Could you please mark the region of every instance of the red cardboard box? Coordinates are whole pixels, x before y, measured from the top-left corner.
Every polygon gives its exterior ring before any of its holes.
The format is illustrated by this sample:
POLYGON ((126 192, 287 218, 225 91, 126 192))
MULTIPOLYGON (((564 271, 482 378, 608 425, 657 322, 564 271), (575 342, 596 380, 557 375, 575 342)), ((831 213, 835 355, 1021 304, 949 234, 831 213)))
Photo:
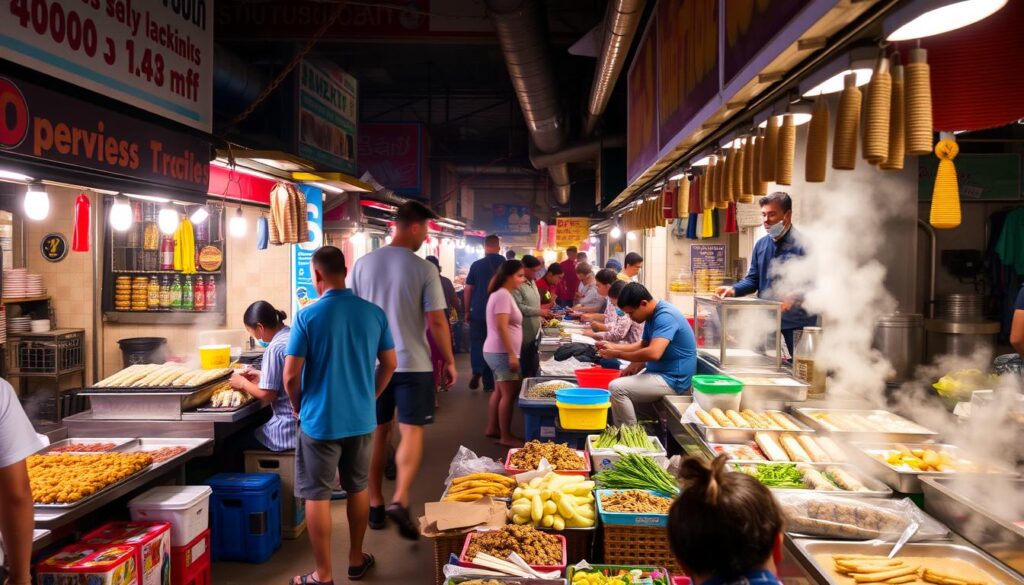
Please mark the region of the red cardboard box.
POLYGON ((135 552, 135 563, 137 567, 137 585, 170 585, 171 557, 170 523, 162 522, 110 522, 85 535, 80 542, 79 546, 92 546, 111 545, 132 547, 135 552))
POLYGON ((36 569, 38 585, 132 585, 138 583, 138 577, 135 548, 131 546, 113 546, 105 545, 92 547, 77 545, 73 545, 38 563, 36 569))

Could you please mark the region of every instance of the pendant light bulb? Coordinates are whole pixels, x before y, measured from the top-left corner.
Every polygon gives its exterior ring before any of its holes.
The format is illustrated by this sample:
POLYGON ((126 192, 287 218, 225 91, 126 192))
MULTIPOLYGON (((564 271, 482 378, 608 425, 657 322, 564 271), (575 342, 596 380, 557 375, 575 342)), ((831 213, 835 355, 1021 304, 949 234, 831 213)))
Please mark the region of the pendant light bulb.
POLYGON ((199 224, 205 221, 209 218, 209 214, 205 206, 201 206, 196 208, 191 215, 190 218, 191 223, 195 224, 199 224))
POLYGON ((611 229, 610 234, 611 238, 615 239, 619 239, 621 237, 622 233, 621 229, 617 224, 611 229))
POLYGON ((627 233, 627 240, 631 241, 635 241, 636 240, 636 236, 635 232, 632 232, 632 231, 627 233))
POLYGON ((361 228, 352 235, 350 239, 353 244, 362 243, 365 239, 365 234, 361 228))
POLYGON ((968 26, 986 18, 1003 8, 1009 0, 960 0, 952 2, 937 2, 931 5, 930 9, 914 18, 888 35, 886 41, 893 42, 911 40, 933 36, 968 26))
POLYGON ((115 199, 110 211, 109 221, 112 229, 119 232, 127 231, 131 226, 133 222, 133 213, 130 205, 124 199, 115 199))
POLYGON ((247 223, 243 214, 241 207, 238 207, 234 215, 230 220, 229 225, 229 231, 232 237, 239 238, 244 237, 247 232, 247 223))
POLYGON ((159 211, 158 218, 158 226, 161 232, 166 235, 173 235, 180 223, 180 218, 179 214, 176 210, 169 207, 164 207, 159 211))
POLYGON ((27 217, 32 220, 43 220, 48 216, 50 204, 48 195, 41 184, 33 183, 28 186, 24 199, 24 211, 27 217))

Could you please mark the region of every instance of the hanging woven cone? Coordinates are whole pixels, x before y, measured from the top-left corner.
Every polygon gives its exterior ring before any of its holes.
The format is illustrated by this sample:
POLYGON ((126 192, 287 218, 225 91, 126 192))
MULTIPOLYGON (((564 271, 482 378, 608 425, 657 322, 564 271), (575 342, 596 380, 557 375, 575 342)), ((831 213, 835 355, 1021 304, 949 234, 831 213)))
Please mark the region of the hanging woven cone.
POLYGON ((792 185, 796 140, 796 132, 792 113, 788 113, 784 115, 778 138, 778 150, 776 158, 776 165, 775 180, 778 185, 792 185))
POLYGON ((756 161, 754 150, 754 139, 752 136, 745 139, 743 150, 743 168, 742 193, 741 202, 751 202, 754 191, 754 165, 756 161))
POLYGON ((754 174, 754 196, 763 196, 767 195, 768 186, 767 181, 765 181, 761 172, 765 154, 765 139, 764 132, 759 130, 757 137, 755 139, 754 149, 755 153, 754 174))
POLYGON ((932 118, 932 101, 930 81, 930 71, 927 61, 927 51, 923 49, 912 49, 910 53, 910 62, 905 68, 905 109, 906 123, 905 138, 906 154, 913 156, 925 155, 931 152, 933 131, 932 118))
POLYGON ((706 168, 705 178, 707 185, 707 189, 708 199, 707 204, 703 207, 706 209, 714 207, 717 202, 717 157, 711 156, 709 159, 709 163, 706 168))
POLYGON ((725 175, 724 179, 725 187, 724 194, 725 192, 724 201, 727 203, 735 201, 736 195, 734 191, 735 183, 734 179, 735 175, 736 158, 735 151, 730 149, 726 157, 725 168, 725 175))
POLYGON ((878 62, 868 85, 864 115, 864 127, 863 158, 871 164, 876 165, 885 161, 888 157, 891 110, 892 80, 889 71, 889 63, 887 59, 881 58, 878 62))
MULTIPOLYGON (((713 194, 712 190, 710 188, 711 180, 711 176, 710 172, 713 164, 711 160, 709 162, 705 167, 703 175, 700 180, 699 185, 700 189, 701 205, 702 210, 710 208, 714 205, 713 194)), ((714 157, 709 157, 710 159, 714 157)))
POLYGON ((856 74, 850 73, 844 79, 845 87, 840 97, 836 121, 833 146, 832 167, 839 170, 853 170, 856 164, 858 129, 860 120, 862 97, 860 90, 856 86, 856 74))
POLYGON ((686 218, 689 213, 689 203, 691 184, 691 180, 689 175, 685 175, 679 181, 677 185, 675 209, 677 218, 686 218))
POLYGON ((811 120, 808 125, 808 133, 805 163, 805 182, 824 182, 826 177, 828 154, 829 111, 826 98, 818 95, 815 102, 811 120))
POLYGON ((889 146, 886 160, 879 165, 882 170, 903 170, 905 154, 905 96, 904 67, 895 62, 892 68, 892 94, 890 108, 889 146))
POLYGON ((727 154, 723 153, 719 160, 719 163, 716 169, 716 181, 717 185, 716 208, 721 209, 727 208, 728 204, 729 190, 731 184, 729 180, 729 162, 727 154))
POLYGON ((778 144, 778 136, 779 130, 777 116, 769 116, 766 127, 762 147, 761 172, 761 180, 765 182, 770 182, 775 181, 776 159, 778 144))
POLYGON ((930 223, 934 228, 945 229, 955 228, 961 224, 961 215, 958 184, 955 166, 953 160, 957 155, 959 150, 958 145, 952 140, 940 140, 937 144, 934 152, 940 160, 937 171, 933 193, 930 215, 930 223))
POLYGON ((732 171, 732 188, 733 202, 740 201, 743 196, 743 173, 745 162, 742 141, 737 149, 735 147, 733 153, 734 163, 732 171))

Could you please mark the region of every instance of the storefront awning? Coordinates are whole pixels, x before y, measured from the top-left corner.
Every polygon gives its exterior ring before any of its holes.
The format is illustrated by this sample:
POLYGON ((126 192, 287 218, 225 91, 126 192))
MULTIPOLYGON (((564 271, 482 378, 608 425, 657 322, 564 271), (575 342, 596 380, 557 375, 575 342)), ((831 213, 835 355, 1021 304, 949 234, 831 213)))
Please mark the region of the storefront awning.
POLYGON ((323 171, 303 172, 291 172, 291 177, 293 180, 320 187, 326 191, 339 193, 344 192, 370 193, 374 190, 372 186, 352 176, 339 172, 323 171))

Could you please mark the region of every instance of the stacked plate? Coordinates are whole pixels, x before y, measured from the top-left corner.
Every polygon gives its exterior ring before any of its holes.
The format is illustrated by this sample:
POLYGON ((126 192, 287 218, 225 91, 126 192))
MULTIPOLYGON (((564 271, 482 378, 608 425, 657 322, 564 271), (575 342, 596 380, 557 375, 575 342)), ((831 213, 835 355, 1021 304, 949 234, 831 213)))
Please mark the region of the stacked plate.
POLYGON ((24 316, 22 317, 14 317, 7 320, 8 324, 7 330, 9 334, 27 333, 31 331, 31 324, 32 320, 30 316, 24 316))
POLYGON ((43 279, 42 275, 28 273, 26 269, 22 268, 16 269, 8 269, 3 271, 3 283, 2 296, 5 298, 12 298, 17 299, 31 297, 41 296, 46 294, 46 289, 43 284, 43 279))
POLYGON ((44 287, 42 274, 26 274, 26 297, 34 297, 46 295, 46 288, 44 287))
POLYGON ((44 319, 40 320, 32 320, 30 324, 31 332, 36 333, 43 333, 47 332, 51 330, 51 323, 49 319, 44 319))

